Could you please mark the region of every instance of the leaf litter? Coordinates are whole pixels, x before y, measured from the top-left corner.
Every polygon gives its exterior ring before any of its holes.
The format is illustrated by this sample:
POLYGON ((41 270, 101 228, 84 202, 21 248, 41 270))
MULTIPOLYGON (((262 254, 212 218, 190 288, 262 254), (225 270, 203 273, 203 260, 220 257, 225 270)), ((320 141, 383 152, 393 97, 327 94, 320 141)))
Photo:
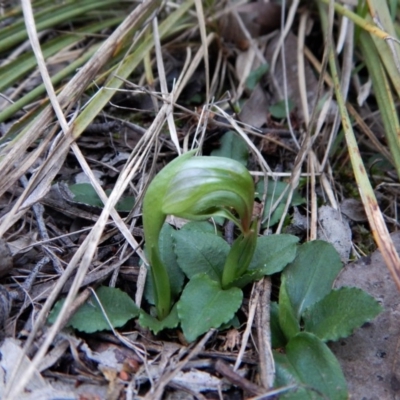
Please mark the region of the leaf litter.
MULTIPOLYGON (((305 61, 305 85, 299 84, 298 49, 303 36, 293 27, 285 42, 286 69, 282 65, 282 56, 272 59, 277 47, 280 9, 276 4, 250 3, 237 7, 218 5, 208 8, 203 5, 207 27, 213 35, 200 38, 195 15, 186 12, 192 5, 191 1, 181 2, 181 11, 169 5, 159 13, 158 28, 161 42, 155 41, 155 56, 149 20, 160 2, 147 1, 127 18, 137 26, 138 36, 132 37, 127 24, 111 37, 112 28, 106 29, 107 45, 98 53, 89 40, 83 41, 92 59, 65 87, 58 101, 72 128, 64 137, 58 134, 50 110, 37 103, 26 103, 24 114, 9 114, 1 140, 0 161, 2 167, 0 217, 2 242, 0 302, 0 323, 3 327, 1 398, 120 398, 140 396, 147 398, 169 398, 184 393, 190 398, 216 398, 218 391, 226 398, 275 394, 270 386, 273 373, 270 354, 269 311, 270 294, 276 301, 277 279, 265 278, 248 293, 239 313, 240 324, 235 329, 238 348, 225 346, 226 331, 210 332, 196 344, 189 346, 178 330, 171 330, 156 336, 131 320, 121 330, 87 336, 63 329, 68 319, 92 294, 87 290, 74 297, 78 290, 86 287, 115 286, 127 293, 140 307, 146 274, 145 256, 141 249, 143 234, 141 226, 140 202, 149 180, 183 148, 202 146, 204 154, 214 153, 240 159, 269 191, 260 190, 259 202, 269 207, 264 213, 266 233, 284 233, 295 227, 294 212, 302 222, 296 233, 301 241, 320 237, 343 247, 342 260, 372 251, 364 219, 355 217, 350 224, 339 213, 337 199, 355 196, 353 179, 340 140, 331 130, 331 116, 336 110, 335 105, 330 107, 311 140, 302 138, 311 134, 313 108, 323 111, 322 101, 329 95, 329 86, 319 91, 318 76, 330 80, 312 59, 305 61), (83 177, 94 189, 89 200, 74 201, 67 189, 83 177), (51 327, 45 323, 48 311, 58 297, 68 294, 65 310, 51 327), (258 156, 248 151, 237 135, 238 131, 259 149, 258 156), (288 188, 280 202, 271 193, 277 182, 288 188), (332 163, 325 170, 326 149, 332 135, 332 163), (285 102, 279 105, 281 114, 270 111, 282 98, 293 104, 288 116, 285 102), (117 64, 121 67, 120 74, 105 82, 105 78, 117 64), (232 371, 215 364, 216 358, 235 365, 232 371), (117 204, 126 196, 136 202, 122 209, 117 204), (257 346, 249 340, 252 327, 257 331, 257 346), (211 75, 208 88, 204 77, 208 68, 211 75), (205 104, 208 91, 216 101, 205 104), (302 152, 295 158, 298 143, 303 143, 302 152), (220 26, 216 27, 217 15, 224 15, 220 26), (318 209, 313 198, 327 205, 318 209), (332 214, 323 218, 319 214, 328 209, 332 214), (134 53, 128 54, 132 38, 134 53), (274 214, 267 210, 275 202, 274 214), (202 62, 208 52, 207 66, 202 62), (20 394, 26 383, 27 392, 20 394)), ((355 359, 365 364, 364 354, 373 353, 383 360, 397 347, 395 331, 391 327, 383 345, 376 339, 368 339, 368 350, 363 345, 368 324, 353 336, 330 346, 338 353, 353 397, 367 382, 362 378, 383 376, 381 397, 398 391, 397 372, 363 372, 352 381, 353 370, 362 371, 339 349, 361 346, 355 359)), ((383 184, 376 189, 390 229, 397 229, 395 206, 391 201, 396 195, 396 187, 383 184)), ((360 276, 367 280, 367 291, 381 299, 385 293, 397 294, 388 275, 382 285, 362 271, 351 277, 347 285, 358 286, 360 276), (371 292, 371 285, 379 289, 371 292)), ((7 91, 13 98, 24 97, 42 81, 30 79, 29 85, 16 81, 7 91)), ((383 303, 386 310, 379 318, 394 318, 396 299, 383 303)), ((54 75, 67 65, 60 52, 56 69, 48 69, 54 75)), ((11 14, 5 25, 23 21, 21 14, 11 14)), ((4 66, 13 55, 6 49, 0 49, 4 66)), ((309 43, 318 58, 323 57, 312 44, 316 30, 310 32, 309 43)), ((43 31, 42 44, 58 34, 54 29, 51 35, 43 31)), ((0 119, 11 103, 1 102, 0 119)), ((115 9, 121 21, 126 17, 126 10, 115 9)), ((365 145, 366 155, 380 151, 365 145)), ((294 344, 288 350, 290 355, 297 350, 294 344)), ((314 341, 306 335, 297 340, 314 341)), ((104 17, 101 6, 96 17, 104 17)), ((80 55, 72 52, 66 55, 74 58, 80 55)), ((381 368, 374 359, 371 365, 381 368)))

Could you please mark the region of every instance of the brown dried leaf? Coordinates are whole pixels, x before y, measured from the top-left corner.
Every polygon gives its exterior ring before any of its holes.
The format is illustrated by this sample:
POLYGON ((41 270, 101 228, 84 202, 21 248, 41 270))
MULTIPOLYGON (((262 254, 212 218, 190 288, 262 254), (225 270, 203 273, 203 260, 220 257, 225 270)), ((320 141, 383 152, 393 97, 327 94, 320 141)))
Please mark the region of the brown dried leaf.
POLYGON ((343 201, 340 206, 340 210, 342 214, 346 215, 347 217, 353 221, 359 222, 363 222, 367 221, 366 213, 365 212, 364 207, 361 201, 354 199, 349 198, 344 200, 343 201))
MULTIPOLYGON (((279 28, 280 24, 280 13, 281 7, 275 4, 258 2, 256 3, 250 3, 241 5, 235 8, 235 10, 240 18, 245 28, 253 39, 269 33, 279 28)), ((246 50, 249 46, 248 38, 242 28, 234 13, 229 13, 222 18, 220 22, 220 33, 222 38, 227 42, 235 44, 235 46, 241 50, 246 50)))
POLYGON ((240 120, 244 123, 249 124, 257 128, 259 128, 267 123, 268 117, 268 106, 271 104, 268 98, 267 94, 260 84, 258 84, 252 92, 250 98, 245 102, 239 115, 240 120))
POLYGON ((343 262, 347 262, 349 258, 352 244, 351 239, 352 239, 352 235, 348 220, 337 210, 329 206, 321 206, 318 210, 318 223, 317 237, 330 243, 333 245, 339 254, 343 262))
MULTIPOLYGON (((294 104, 301 119, 304 119, 301 102, 301 96, 299 86, 297 53, 298 39, 294 34, 289 33, 285 40, 285 58, 287 73, 286 79, 287 83, 287 96, 294 104)), ((284 84, 284 72, 282 68, 281 52, 277 59, 274 71, 270 71, 269 82, 275 97, 274 102, 284 100, 284 94, 283 90, 284 84)), ((312 70, 310 65, 305 59, 305 76, 307 92, 307 99, 310 113, 317 102, 318 81, 312 70)), ((279 36, 277 36, 268 43, 266 58, 270 65, 272 64, 274 52, 279 42, 279 36)))

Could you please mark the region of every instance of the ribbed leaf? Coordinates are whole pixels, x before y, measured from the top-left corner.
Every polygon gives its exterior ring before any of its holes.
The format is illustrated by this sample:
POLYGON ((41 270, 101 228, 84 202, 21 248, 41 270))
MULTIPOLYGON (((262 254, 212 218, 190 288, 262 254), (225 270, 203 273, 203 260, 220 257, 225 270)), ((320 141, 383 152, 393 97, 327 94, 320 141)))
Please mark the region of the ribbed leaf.
POLYGON ((314 334, 324 341, 335 340, 349 336, 354 330, 375 317, 382 311, 382 308, 374 298, 360 289, 344 287, 337 290, 333 290, 325 297, 320 301, 312 305, 303 313, 304 327, 305 330, 314 334))
POLYGON ((256 270, 260 270, 266 275, 270 275, 282 271, 287 264, 293 261, 296 255, 297 245, 299 238, 292 235, 283 234, 279 235, 272 235, 259 237, 257 243, 254 255, 249 267, 249 271, 256 270))
POLYGON ((316 240, 302 245, 298 248, 297 255, 294 261, 285 268, 282 275, 285 283, 287 293, 297 319, 299 320, 304 310, 324 297, 330 292, 334 281, 342 267, 342 263, 338 254, 334 247, 330 244, 326 242, 316 240))
POLYGON ((345 400, 348 398, 347 385, 338 361, 330 350, 322 341, 312 334, 302 332, 291 339, 286 347, 285 355, 274 351, 274 357, 276 364, 276 378, 275 385, 278 387, 289 385, 298 384, 298 389, 280 395, 279 399, 290 400, 303 400, 320 399, 325 398, 331 400, 345 400))
POLYGON ((218 328, 223 324, 229 322, 241 305, 243 295, 241 290, 237 288, 231 288, 227 290, 222 290, 219 284, 209 278, 204 274, 194 276, 186 286, 178 303, 178 314, 181 321, 181 326, 186 339, 190 342, 194 341, 197 337, 206 332, 212 328, 218 328))
POLYGON ((214 234, 187 230, 182 230, 174 233, 174 250, 177 256, 179 266, 189 279, 200 273, 205 273, 211 279, 220 282, 225 261, 229 252, 229 245, 220 237, 214 234))
POLYGON ((235 209, 244 225, 243 230, 249 229, 253 204, 254 185, 251 176, 244 166, 233 160, 221 157, 196 157, 187 161, 172 179, 166 192, 163 204, 163 210, 164 214, 170 214, 192 219, 199 216, 205 218, 213 215, 224 207, 235 209))

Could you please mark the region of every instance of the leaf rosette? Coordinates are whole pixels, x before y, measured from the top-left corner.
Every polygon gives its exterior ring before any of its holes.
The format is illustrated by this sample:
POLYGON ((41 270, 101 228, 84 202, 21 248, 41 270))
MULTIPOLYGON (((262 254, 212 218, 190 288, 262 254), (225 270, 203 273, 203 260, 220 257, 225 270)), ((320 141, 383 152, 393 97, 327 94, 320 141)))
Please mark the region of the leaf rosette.
POLYGON ((151 182, 144 198, 143 207, 143 222, 147 249, 154 285, 154 295, 158 316, 161 320, 167 316, 171 307, 171 292, 168 274, 160 258, 158 244, 161 229, 167 215, 171 215, 192 220, 202 220, 217 216, 222 216, 232 221, 239 227, 241 234, 235 241, 227 258, 222 280, 222 287, 226 287, 246 271, 254 252, 257 235, 256 223, 252 222, 252 215, 254 192, 254 185, 253 180, 247 169, 237 161, 222 157, 193 157, 195 152, 189 152, 179 157, 166 166, 151 182))

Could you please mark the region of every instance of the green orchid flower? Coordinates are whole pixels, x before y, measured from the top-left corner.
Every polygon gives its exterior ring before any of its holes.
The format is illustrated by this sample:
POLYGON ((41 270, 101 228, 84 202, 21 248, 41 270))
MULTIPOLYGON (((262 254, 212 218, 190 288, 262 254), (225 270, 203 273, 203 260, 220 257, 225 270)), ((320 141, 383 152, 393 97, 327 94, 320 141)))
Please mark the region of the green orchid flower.
POLYGON ((146 192, 143 203, 143 221, 145 238, 154 286, 154 294, 157 313, 159 319, 165 318, 169 313, 171 306, 171 294, 170 283, 167 270, 161 261, 158 244, 160 232, 167 215, 171 215, 192 220, 203 220, 211 217, 222 216, 234 222, 242 232, 233 244, 224 267, 221 284, 222 288, 226 288, 246 271, 251 260, 255 249, 257 236, 257 222, 252 220, 254 189, 253 179, 245 167, 236 161, 221 157, 194 157, 195 150, 180 156, 170 163, 153 179, 146 192))

